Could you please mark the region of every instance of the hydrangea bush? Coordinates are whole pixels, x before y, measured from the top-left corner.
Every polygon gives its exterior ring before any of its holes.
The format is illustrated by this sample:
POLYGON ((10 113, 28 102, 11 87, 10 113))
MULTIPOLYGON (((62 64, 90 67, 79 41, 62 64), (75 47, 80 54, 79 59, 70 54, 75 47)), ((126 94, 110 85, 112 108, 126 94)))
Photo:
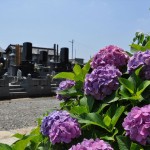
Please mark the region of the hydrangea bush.
POLYGON ((138 51, 132 54, 126 52, 122 49, 113 45, 109 45, 102 49, 90 60, 82 67, 76 63, 74 66, 72 72, 62 72, 54 76, 55 80, 59 78, 64 79, 59 85, 56 98, 61 101, 60 106, 60 110, 56 110, 46 113, 43 117, 38 119, 38 127, 33 130, 29 135, 24 135, 16 134, 15 137, 19 138, 19 140, 10 146, 4 144, 0 144, 0 147, 11 150, 39 150, 43 149, 48 150, 150 150, 150 92, 149 94, 150 86, 149 66, 150 62, 150 50, 143 51, 138 51))

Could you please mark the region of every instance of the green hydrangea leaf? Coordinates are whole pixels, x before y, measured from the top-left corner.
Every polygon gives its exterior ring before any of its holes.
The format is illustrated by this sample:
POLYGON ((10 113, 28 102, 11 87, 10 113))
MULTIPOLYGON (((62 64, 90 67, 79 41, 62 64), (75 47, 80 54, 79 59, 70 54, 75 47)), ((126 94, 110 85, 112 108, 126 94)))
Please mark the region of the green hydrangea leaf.
POLYGON ((129 79, 121 78, 120 76, 119 81, 131 94, 133 94, 135 89, 134 90, 134 86, 133 83, 128 80, 129 79))
POLYGON ((1 143, 0 144, 0 150, 12 150, 12 149, 9 145, 1 143))
POLYGON ((118 144, 119 148, 119 150, 130 150, 130 147, 131 143, 130 139, 124 136, 120 136, 122 135, 116 137, 117 139, 118 144))
POLYGON ((71 72, 62 72, 57 74, 52 78, 55 79, 62 78, 71 80, 75 80, 75 74, 71 72))
POLYGON ((73 66, 73 71, 75 75, 79 75, 82 71, 81 67, 79 66, 81 65, 75 64, 74 68, 73 66))

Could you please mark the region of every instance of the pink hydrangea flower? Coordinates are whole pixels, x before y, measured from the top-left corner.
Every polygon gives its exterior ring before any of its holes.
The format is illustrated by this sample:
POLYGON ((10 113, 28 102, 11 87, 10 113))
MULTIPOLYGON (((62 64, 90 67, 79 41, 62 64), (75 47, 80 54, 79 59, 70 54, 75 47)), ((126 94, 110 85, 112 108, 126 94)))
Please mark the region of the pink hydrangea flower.
POLYGON ((113 150, 113 147, 112 149, 111 145, 104 141, 97 138, 96 140, 91 139, 87 140, 89 139, 84 139, 82 142, 77 144, 78 145, 74 145, 68 150, 113 150))
POLYGON ((132 112, 129 112, 127 116, 124 120, 123 124, 122 124, 126 132, 126 135, 130 137, 130 139, 139 143, 143 145, 150 144, 150 140, 149 142, 150 136, 150 105, 146 105, 140 108, 141 107, 133 107, 131 111, 132 112))
POLYGON ((102 49, 96 54, 92 60, 91 65, 92 68, 94 69, 100 66, 104 66, 108 64, 111 65, 113 65, 119 69, 123 66, 126 66, 129 58, 128 54, 121 48, 118 47, 113 45, 110 45, 102 49))

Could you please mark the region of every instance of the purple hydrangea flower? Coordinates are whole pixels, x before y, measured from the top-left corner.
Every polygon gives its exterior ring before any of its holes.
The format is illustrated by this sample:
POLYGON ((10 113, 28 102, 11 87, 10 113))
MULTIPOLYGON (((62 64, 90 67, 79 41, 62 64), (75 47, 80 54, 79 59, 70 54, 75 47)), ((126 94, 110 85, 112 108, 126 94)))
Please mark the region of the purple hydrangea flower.
POLYGON ((59 91, 66 90, 74 86, 75 85, 75 81, 69 80, 64 81, 60 82, 59 86, 57 90, 57 93, 56 98, 60 100, 64 100, 62 99, 66 100, 70 98, 70 96, 63 95, 59 94, 59 91))
POLYGON ((79 125, 76 119, 71 117, 69 113, 66 111, 55 111, 51 113, 46 117, 44 117, 44 118, 41 125, 41 131, 43 135, 49 136, 50 140, 52 143, 52 144, 64 142, 64 143, 68 143, 72 141, 71 140, 80 136, 81 134, 80 126, 79 125))
POLYGON ((143 145, 150 144, 150 105, 144 105, 146 106, 139 108, 141 107, 133 107, 131 111, 132 112, 129 112, 127 116, 124 120, 123 124, 122 124, 124 128, 126 131, 126 135, 130 137, 131 140, 136 141, 143 145))
POLYGON ((113 45, 110 45, 100 50, 94 57, 91 63, 91 67, 94 69, 100 66, 101 66, 108 65, 106 64, 117 66, 115 67, 119 69, 123 66, 126 66, 129 58, 128 54, 122 49, 118 47, 113 45))
POLYGON ((143 67, 140 73, 140 76, 144 79, 145 79, 149 80, 150 78, 150 50, 146 50, 148 51, 142 52, 140 51, 134 54, 129 60, 127 66, 129 74, 130 73, 131 73, 139 67, 141 66, 143 67))
POLYGON ((55 121, 60 119, 61 116, 61 119, 65 118, 70 116, 68 112, 66 111, 54 111, 52 112, 47 116, 44 117, 41 125, 41 130, 42 134, 48 136, 49 134, 49 130, 50 130, 52 125, 55 121))
POLYGON ((78 145, 74 145, 68 150, 113 150, 113 147, 112 149, 111 145, 104 141, 97 138, 95 141, 92 139, 88 139, 90 140, 85 139, 80 143, 76 144, 78 145))
POLYGON ((107 65, 103 67, 98 67, 98 68, 93 70, 91 73, 92 74, 87 74, 85 79, 84 88, 85 94, 89 95, 93 95, 97 100, 103 100, 106 96, 111 94, 114 89, 115 91, 118 87, 119 86, 118 77, 119 77, 123 74, 114 66, 107 65))

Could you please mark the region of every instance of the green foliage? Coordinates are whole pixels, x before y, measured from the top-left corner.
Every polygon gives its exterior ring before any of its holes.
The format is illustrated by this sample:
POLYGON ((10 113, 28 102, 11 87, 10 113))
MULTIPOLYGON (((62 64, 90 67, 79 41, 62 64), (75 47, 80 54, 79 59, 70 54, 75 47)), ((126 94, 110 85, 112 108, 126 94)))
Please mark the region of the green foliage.
POLYGON ((122 136, 121 135, 116 137, 117 139, 118 144, 119 146, 119 150, 144 150, 146 149, 136 143, 132 142, 128 137, 122 136))
MULTIPOLYGON (((89 139, 92 138, 99 138, 104 140, 111 144, 114 150, 146 150, 150 149, 150 146, 143 146, 131 140, 129 137, 125 136, 125 132, 122 126, 123 121, 126 116, 133 106, 145 104, 150 104, 150 94, 148 94, 150 89, 150 80, 143 81, 140 76, 141 67, 136 70, 131 74, 125 73, 118 79, 120 84, 119 88, 110 95, 106 96, 103 100, 95 100, 93 96, 85 95, 83 91, 83 87, 86 74, 90 72, 90 61, 82 67, 77 64, 73 67, 73 72, 62 72, 58 74, 53 77, 55 79, 59 78, 64 79, 74 80, 76 84, 69 89, 57 92, 64 96, 69 96, 69 99, 60 103, 60 109, 69 111, 72 117, 76 118, 80 124, 82 135, 78 138, 67 144, 63 143, 52 145, 48 137, 43 136, 40 131, 40 127, 42 118, 38 118, 38 127, 31 131, 29 135, 16 134, 13 136, 19 139, 10 146, 4 144, 0 144, 0 150, 58 150, 62 149, 64 150, 68 150, 71 146, 80 142, 85 138, 89 139)), ((150 48, 150 37, 141 33, 136 33, 136 36, 133 40, 131 47, 135 51, 144 51, 148 48, 150 48)), ((45 112, 44 116, 47 116, 49 112, 45 112)))
POLYGON ((121 85, 120 88, 119 94, 120 94, 122 99, 124 100, 128 100, 132 101, 131 103, 135 105, 136 104, 145 99, 142 96, 142 94, 150 84, 150 81, 148 80, 143 81, 139 76, 139 74, 141 70, 141 68, 138 68, 135 72, 134 71, 130 77, 126 79, 127 78, 119 78, 119 81, 121 85))
POLYGON ((86 63, 82 69, 80 66, 81 65, 75 64, 75 66, 73 68, 73 72, 63 72, 59 73, 53 77, 55 79, 62 78, 71 80, 84 82, 85 75, 89 72, 90 66, 90 60, 87 64, 86 63))
POLYGON ((149 49, 150 49, 150 35, 142 33, 143 32, 136 32, 135 37, 133 39, 133 43, 129 46, 131 46, 131 51, 134 52, 141 51, 145 51, 149 49))
POLYGON ((0 150, 12 150, 11 146, 8 146, 10 145, 0 143, 0 150))

